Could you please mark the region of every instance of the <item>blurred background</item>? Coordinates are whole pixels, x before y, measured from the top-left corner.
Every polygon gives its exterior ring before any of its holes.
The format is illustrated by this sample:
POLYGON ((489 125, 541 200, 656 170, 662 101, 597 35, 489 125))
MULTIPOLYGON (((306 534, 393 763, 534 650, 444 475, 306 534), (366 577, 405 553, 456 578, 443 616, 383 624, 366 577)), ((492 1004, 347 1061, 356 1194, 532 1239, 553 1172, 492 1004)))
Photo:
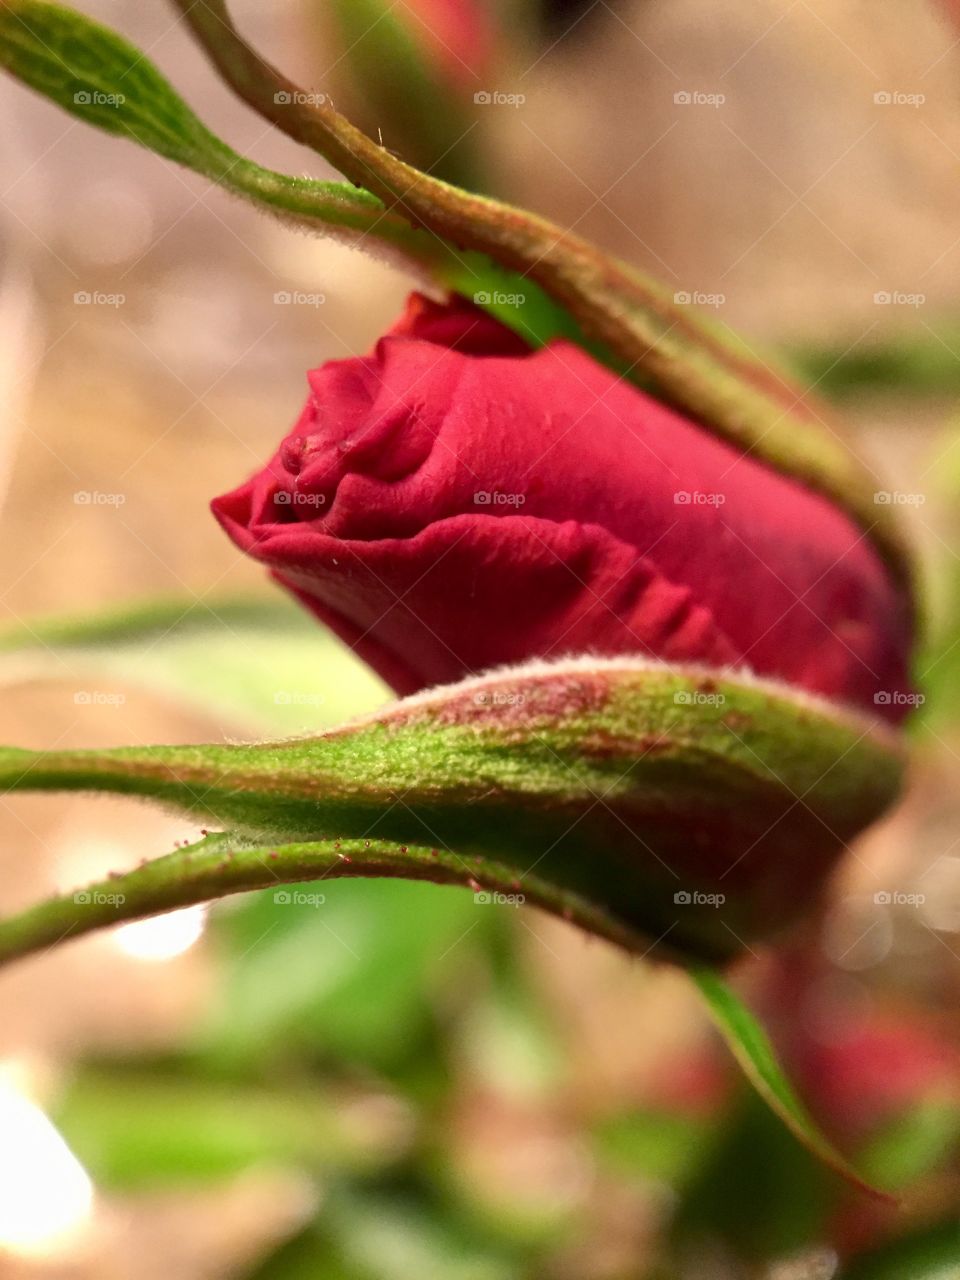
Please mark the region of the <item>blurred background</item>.
MULTIPOLYGON (((815 1116, 866 1175, 903 1193, 899 1211, 867 1202, 813 1162, 747 1092, 682 974, 631 961, 552 918, 477 902, 458 889, 387 882, 326 883, 320 905, 277 904, 269 892, 122 927, 0 972, 0 1276, 15 1278, 429 1280, 815 1280, 960 1276, 960 516, 960 6, 933 0, 586 0, 582 3, 449 0, 236 0, 237 23, 299 82, 329 94, 390 147, 449 177, 531 206, 639 264, 842 405, 878 482, 902 506, 923 563, 927 623, 911 787, 899 810, 862 840, 836 880, 824 916, 779 955, 750 955, 737 974, 815 1116)), ((399 310, 410 282, 386 264, 285 228, 133 145, 95 132, 4 80, 0 145, 0 693, 4 741, 37 748, 236 739, 306 731, 378 705, 387 693, 347 652, 284 601, 216 528, 206 504, 264 462, 301 407, 307 367, 366 350, 399 310)), ((5 913, 196 837, 187 824, 117 800, 37 797, 0 800, 0 907, 5 913)), ((124 32, 166 73, 209 128, 271 168, 333 177, 320 160, 264 126, 213 80, 170 6, 83 0, 84 12, 124 32)))

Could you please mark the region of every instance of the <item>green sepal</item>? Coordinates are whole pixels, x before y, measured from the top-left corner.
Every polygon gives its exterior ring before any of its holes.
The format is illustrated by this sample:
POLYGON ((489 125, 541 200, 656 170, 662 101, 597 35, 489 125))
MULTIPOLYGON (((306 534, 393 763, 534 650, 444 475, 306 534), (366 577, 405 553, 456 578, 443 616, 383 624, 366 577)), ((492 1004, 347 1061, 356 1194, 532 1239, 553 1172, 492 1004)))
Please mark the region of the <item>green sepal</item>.
POLYGON ((573 660, 504 671, 401 701, 374 716, 314 737, 271 743, 32 753, 10 748, 0 751, 0 787, 6 790, 98 790, 153 798, 206 823, 228 828, 251 841, 310 842, 360 839, 446 851, 479 874, 488 860, 509 868, 517 892, 529 873, 583 900, 672 958, 727 959, 809 908, 848 841, 883 811, 897 793, 903 766, 898 740, 891 730, 774 684, 696 669, 677 670, 642 661, 573 660))

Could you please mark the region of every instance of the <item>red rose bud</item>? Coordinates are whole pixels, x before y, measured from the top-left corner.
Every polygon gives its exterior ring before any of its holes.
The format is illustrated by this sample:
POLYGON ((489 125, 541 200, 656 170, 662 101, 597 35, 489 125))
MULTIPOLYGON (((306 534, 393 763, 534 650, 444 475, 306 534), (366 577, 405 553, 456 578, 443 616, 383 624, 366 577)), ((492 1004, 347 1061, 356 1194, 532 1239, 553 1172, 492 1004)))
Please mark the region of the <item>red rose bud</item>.
POLYGON ((500 323, 463 301, 439 305, 414 295, 406 314, 369 357, 332 362, 309 374, 311 393, 302 415, 269 464, 249 482, 213 503, 214 513, 237 545, 258 559, 402 695, 508 663, 575 654, 624 655, 750 671, 898 721, 909 707, 910 608, 869 539, 838 506, 634 388, 566 341, 534 352, 500 323))

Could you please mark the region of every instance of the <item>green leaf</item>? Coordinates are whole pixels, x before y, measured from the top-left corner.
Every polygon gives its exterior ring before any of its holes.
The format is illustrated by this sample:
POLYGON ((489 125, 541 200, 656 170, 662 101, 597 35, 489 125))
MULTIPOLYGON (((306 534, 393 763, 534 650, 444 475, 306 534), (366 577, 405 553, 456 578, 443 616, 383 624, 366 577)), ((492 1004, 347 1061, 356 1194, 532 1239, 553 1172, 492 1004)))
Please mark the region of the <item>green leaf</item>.
POLYGON ((759 1023, 734 992, 714 970, 696 967, 691 975, 702 994, 718 1029, 757 1092, 811 1154, 860 1190, 877 1199, 895 1203, 894 1197, 869 1185, 819 1130, 784 1074, 768 1037, 759 1023))
MULTIPOLYGON (((403 845, 450 852, 460 883, 472 873, 480 881, 493 862, 507 869, 505 892, 525 892, 530 867, 562 896, 568 891, 593 906, 617 930, 644 936, 667 955, 725 959, 778 928, 804 908, 852 836, 881 813, 897 793, 902 767, 899 745, 891 731, 774 684, 725 675, 678 671, 638 660, 575 660, 482 676, 395 704, 366 719, 315 737, 286 742, 37 753, 0 749, 0 788, 7 790, 99 790, 152 798, 255 843, 292 842, 331 849, 334 842, 368 838, 390 849, 385 866, 403 845)), ((403 855, 392 872, 430 878, 430 864, 403 855)), ((314 875, 308 858, 290 868, 289 880, 314 875)), ((222 892, 248 887, 225 874, 222 892)))
POLYGON ((132 141, 210 179, 220 187, 305 228, 341 236, 359 248, 366 240, 400 254, 422 278, 425 270, 440 284, 471 299, 503 320, 535 346, 559 337, 582 338, 575 320, 532 281, 523 281, 482 253, 462 251, 428 231, 416 228, 359 185, 290 176, 263 168, 236 153, 203 125, 145 54, 115 32, 70 9, 40 0, 2 0, 0 7, 0 67, 88 124, 132 141))
POLYGON ((120 35, 72 10, 40 0, 4 0, 0 7, 0 66, 74 116, 102 130, 123 137, 199 173, 224 188, 299 223, 362 235, 371 232, 422 264, 446 255, 444 247, 386 210, 383 202, 363 189, 349 184, 289 176, 263 168, 239 155, 206 128, 145 55, 120 35))

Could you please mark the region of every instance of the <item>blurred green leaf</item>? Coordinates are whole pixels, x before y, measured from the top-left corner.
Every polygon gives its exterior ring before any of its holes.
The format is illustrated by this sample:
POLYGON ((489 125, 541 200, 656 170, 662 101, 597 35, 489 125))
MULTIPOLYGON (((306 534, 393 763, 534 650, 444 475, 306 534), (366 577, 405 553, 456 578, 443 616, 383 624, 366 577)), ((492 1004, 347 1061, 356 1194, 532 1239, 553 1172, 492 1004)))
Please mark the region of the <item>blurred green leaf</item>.
POLYGON ((717 1140, 708 1146, 678 1204, 672 1235, 680 1254, 690 1249, 723 1252, 756 1263, 782 1258, 822 1240, 830 1211, 838 1202, 842 1187, 792 1135, 756 1094, 744 1093, 739 1103, 723 1121, 717 1140))
POLYGON ((0 631, 0 655, 9 654, 11 679, 62 679, 64 670, 59 654, 71 652, 71 672, 81 666, 94 679, 98 671, 208 711, 220 719, 266 733, 292 734, 324 728, 375 708, 389 696, 386 686, 342 643, 301 609, 278 593, 275 597, 214 599, 199 602, 192 598, 140 600, 87 614, 35 618, 0 631))
POLYGON ((443 1213, 442 1206, 417 1194, 415 1188, 364 1194, 350 1189, 336 1189, 321 1207, 314 1224, 250 1273, 246 1280, 329 1280, 333 1276, 341 1280, 517 1280, 522 1273, 516 1261, 491 1248, 476 1233, 443 1213))
POLYGON ((867 1176, 892 1187, 907 1187, 942 1164, 956 1148, 960 1134, 960 1109, 955 1102, 922 1100, 898 1116, 896 1120, 873 1137, 858 1161, 867 1176))
POLYGON ((939 1225, 911 1235, 864 1255, 844 1268, 838 1280, 956 1280, 960 1275, 960 1224, 953 1215, 950 1220, 939 1225))
MULTIPOLYGON (((385 0, 313 0, 323 16, 328 17, 337 35, 335 71, 348 70, 349 113, 368 134, 381 133, 384 144, 441 179, 472 189, 480 189, 477 144, 472 132, 477 122, 465 109, 475 89, 483 89, 485 84, 464 65, 455 83, 430 40, 424 37, 424 20, 408 7, 385 0)), ((478 26, 484 13, 478 0, 459 0, 478 8, 478 26)))
POLYGON ((880 1200, 891 1200, 890 1196, 867 1183, 822 1134, 791 1086, 777 1060, 769 1038, 754 1016, 716 971, 700 968, 692 972, 692 976, 702 994, 717 1027, 758 1094, 811 1154, 857 1188, 880 1200))
POLYGON ((274 596, 148 597, 81 612, 40 616, 0 628, 0 653, 15 653, 34 649, 53 650, 123 645, 148 640, 157 641, 194 632, 227 631, 236 634, 250 627, 317 632, 316 624, 311 622, 305 611, 278 593, 274 596))
POLYGON ((810 345, 793 349, 788 353, 792 365, 805 380, 816 386, 821 394, 837 400, 851 399, 866 392, 894 394, 898 396, 955 398, 960 390, 960 332, 955 321, 941 318, 933 325, 917 322, 897 333, 868 334, 853 344, 810 345))
POLYGON ((311 1052, 397 1073, 416 1066, 418 1056, 437 1048, 431 1042, 435 1019, 458 1001, 458 975, 484 968, 482 949, 502 927, 502 916, 497 907, 478 909, 470 895, 428 884, 382 881, 328 881, 302 887, 311 892, 321 888, 326 901, 319 907, 277 904, 269 891, 215 913, 213 928, 225 961, 223 988, 205 1034, 208 1047, 227 1060, 263 1061, 292 1052, 311 1052))
POLYGON ((618 1175, 666 1182, 674 1190, 682 1189, 711 1156, 724 1131, 719 1117, 711 1118, 686 1115, 665 1110, 638 1110, 605 1118, 594 1130, 593 1138, 597 1156, 610 1170, 618 1175))
POLYGON ((368 1174, 396 1157, 396 1133, 386 1126, 379 1135, 374 1125, 356 1123, 319 1080, 295 1085, 289 1079, 275 1089, 244 1084, 236 1080, 215 1081, 185 1070, 168 1072, 132 1064, 81 1068, 60 1100, 54 1118, 72 1149, 101 1186, 124 1190, 167 1183, 177 1184, 224 1179, 261 1163, 284 1165, 325 1173, 368 1174))

